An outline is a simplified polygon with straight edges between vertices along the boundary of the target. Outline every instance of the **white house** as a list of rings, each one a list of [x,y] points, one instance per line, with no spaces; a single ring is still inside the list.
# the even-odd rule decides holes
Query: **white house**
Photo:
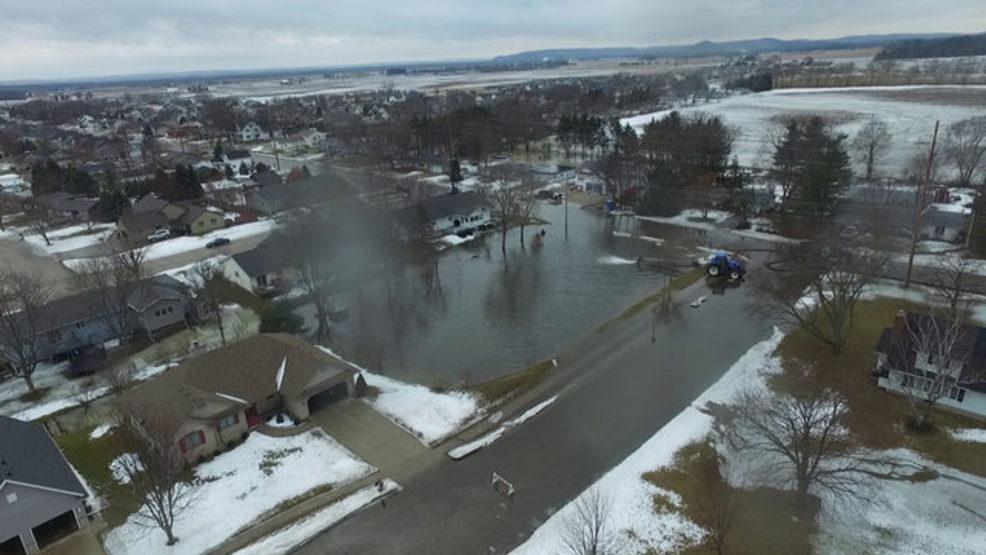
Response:
[[[404,209],[397,216],[398,225],[402,228],[401,234],[406,238],[427,235],[444,235],[482,228],[491,224],[491,213],[485,201],[475,192],[448,194],[427,198],[417,204]]]
[[[241,142],[250,142],[270,139],[269,138],[269,134],[264,131],[257,123],[251,121],[239,129],[237,133],[238,137]]]
[[[935,320],[932,316],[910,313],[900,310],[895,317],[893,327],[884,329],[876,348],[877,362],[874,372],[881,389],[925,399],[934,387],[942,394],[936,404],[961,412],[986,419],[986,329],[966,324],[957,334],[944,364],[934,362],[934,357],[941,356],[943,349],[932,346],[930,353],[915,342],[914,335],[910,330],[932,329],[928,324]],[[943,368],[944,380],[935,373]],[[944,329],[945,325],[937,325],[935,329]]]

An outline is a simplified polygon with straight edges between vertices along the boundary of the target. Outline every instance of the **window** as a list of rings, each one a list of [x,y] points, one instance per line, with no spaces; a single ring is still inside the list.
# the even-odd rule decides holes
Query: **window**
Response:
[[[85,328],[85,323],[84,322],[80,322],[76,323],[76,329],[81,329]]]
[[[186,435],[180,440],[179,445],[182,452],[185,452],[205,444],[205,435],[203,431],[195,431]]]
[[[174,311],[174,306],[170,306],[168,307],[167,308],[167,312],[168,314],[172,314]]]
[[[944,235],[945,231],[945,227],[943,226],[937,226],[934,228],[934,232],[936,236],[940,236]]]
[[[224,417],[219,423],[219,429],[224,430],[231,427],[235,425],[239,422],[238,414],[234,414]]]
[[[949,398],[955,400],[959,402],[963,402],[965,394],[965,390],[961,388],[957,387],[951,387],[949,393]]]
[[[261,275],[257,276],[257,280],[258,286],[267,286],[268,282],[266,274]]]

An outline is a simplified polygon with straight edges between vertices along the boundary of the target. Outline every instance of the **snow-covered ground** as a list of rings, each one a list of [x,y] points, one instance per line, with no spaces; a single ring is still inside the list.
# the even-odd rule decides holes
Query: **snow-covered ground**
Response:
[[[556,401],[557,395],[550,398],[537,404],[526,411],[519,416],[505,422],[501,426],[479,438],[448,451],[447,455],[451,458],[457,460],[465,457],[491,444],[497,440],[510,429],[519,426],[523,424],[547,408]]]
[[[967,442],[986,443],[986,429],[980,428],[964,428],[966,429],[951,430],[950,435],[955,439],[959,441]]]
[[[892,457],[914,471],[928,469],[941,476],[928,481],[886,480],[871,478],[869,486],[861,486],[867,493],[864,499],[856,499],[851,506],[822,494],[822,509],[817,518],[819,531],[813,538],[814,550],[822,555],[850,553],[869,553],[918,555],[931,554],[970,555],[983,553],[986,545],[986,528],[983,524],[983,516],[986,512],[986,479],[934,463],[909,450],[899,449],[877,454]]]
[[[86,224],[80,224],[59,229],[46,234],[52,245],[47,245],[44,239],[38,234],[29,229],[20,230],[24,235],[24,239],[35,253],[46,255],[52,255],[100,244],[116,230],[116,224],[94,224],[91,228]]]
[[[429,446],[439,443],[477,420],[483,413],[482,402],[477,395],[463,391],[436,392],[422,385],[408,383],[372,373],[352,363],[348,363],[361,370],[367,385],[378,389],[379,393],[375,398],[367,401],[373,408]],[[318,347],[329,354],[339,358],[332,350],[325,347]]]
[[[258,555],[281,554],[291,551],[322,531],[381,499],[402,489],[396,482],[385,478],[382,482],[382,489],[375,486],[369,486],[361,489],[339,501],[334,503],[283,529],[256,542],[241,550],[235,552],[236,555]]]
[[[41,363],[33,375],[36,388],[41,389],[47,388],[44,398],[36,402],[19,400],[19,397],[27,393],[28,389],[22,378],[16,378],[0,383],[0,414],[26,421],[38,419],[81,404],[83,396],[91,401],[110,393],[110,388],[95,382],[90,390],[86,390],[87,378],[72,379],[67,376],[68,362],[55,364]],[[134,381],[147,380],[166,370],[170,364],[143,366],[134,375]]]
[[[240,446],[196,467],[195,474],[201,482],[192,504],[176,518],[175,533],[180,539],[178,544],[168,548],[163,531],[140,527],[132,516],[122,525],[109,531],[105,537],[104,546],[111,555],[135,553],[205,553],[284,502],[304,494],[317,487],[329,485],[336,487],[353,481],[374,471],[373,467],[358,458],[319,429],[295,436],[276,438],[254,433]]]
[[[887,154],[877,168],[878,173],[884,175],[897,175],[918,146],[928,148],[936,119],[940,120],[943,129],[952,123],[970,117],[982,115],[983,106],[950,104],[944,90],[941,103],[922,103],[897,100],[872,94],[876,90],[902,90],[902,88],[832,88],[828,89],[783,89],[754,94],[731,96],[718,102],[677,109],[681,114],[698,113],[721,116],[727,125],[736,130],[733,151],[743,165],[764,167],[768,161],[769,145],[766,132],[777,119],[790,115],[819,114],[830,118],[836,124],[835,129],[852,137],[872,117],[885,121],[893,138]],[[624,119],[620,122],[640,130],[653,119],[665,117],[671,110],[666,110]],[[943,89],[953,89],[957,87],[939,87]]]
[[[638,553],[652,550],[660,553],[677,551],[700,540],[705,533],[701,528],[676,512],[655,514],[653,496],[663,491],[641,478],[643,474],[671,463],[674,453],[682,447],[707,435],[711,429],[712,417],[698,410],[709,402],[727,402],[737,391],[762,383],[761,372],[776,372],[780,363],[771,356],[784,335],[776,329],[772,337],[752,347],[713,385],[626,459],[606,474],[590,488],[601,492],[611,504],[605,534],[610,551],[617,553]],[[562,540],[562,532],[576,510],[577,498],[554,514],[512,553],[537,555],[569,552]],[[675,498],[673,492],[664,492]]]
[[[147,249],[145,261],[150,261],[177,255],[204,248],[209,241],[222,237],[232,240],[237,240],[269,233],[277,227],[277,222],[272,219],[267,219],[235,226],[218,230],[199,236],[188,235],[166,240],[151,244]],[[86,259],[66,259],[61,262],[71,270],[76,271]]]

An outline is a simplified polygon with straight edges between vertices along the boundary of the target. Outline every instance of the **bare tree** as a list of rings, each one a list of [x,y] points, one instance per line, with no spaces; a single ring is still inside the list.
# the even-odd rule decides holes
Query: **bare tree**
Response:
[[[102,379],[112,393],[119,396],[135,382],[136,366],[132,363],[122,363],[102,372]]]
[[[859,255],[847,251],[836,254],[826,254],[828,247],[815,252],[796,254],[785,270],[763,275],[758,281],[757,293],[764,302],[753,305],[753,310],[763,315],[775,317],[796,325],[838,353],[844,348],[852,332],[855,307],[864,289],[885,263],[886,255]]]
[[[803,507],[811,490],[822,489],[843,496],[854,494],[865,470],[864,461],[853,455],[854,444],[845,423],[849,408],[843,397],[831,389],[811,388],[793,393],[775,394],[760,390],[751,390],[740,393],[731,407],[733,420],[727,431],[727,439],[733,447],[755,453],[765,475],[780,481],[780,485],[793,485]]]
[[[103,324],[118,337],[126,338],[134,328],[134,316],[129,306],[133,303],[141,304],[147,288],[143,278],[145,274],[144,263],[147,251],[146,247],[136,247],[125,243],[112,247],[105,247],[101,256],[84,260],[77,269],[73,278],[74,288],[81,293],[87,293],[86,300],[93,315],[98,316]]]
[[[978,116],[953,123],[948,129],[943,140],[943,151],[945,159],[952,163],[956,169],[958,185],[968,187],[980,171],[983,158],[986,153],[986,116]]]
[[[961,316],[967,308],[968,302],[968,292],[975,277],[973,264],[970,260],[961,258],[952,258],[944,257],[934,269],[933,282],[936,293],[947,305],[948,309],[947,314],[949,318],[956,318]]]
[[[0,353],[11,365],[15,374],[22,377],[33,395],[36,391],[32,376],[43,356],[41,333],[45,331],[44,320],[42,310],[50,298],[50,290],[47,282],[39,275],[6,271],[0,274]]]
[[[873,118],[865,124],[852,140],[850,146],[859,161],[865,165],[865,179],[870,182],[873,178],[875,166],[890,147],[892,137],[887,126],[883,121]]]
[[[195,291],[202,307],[206,313],[215,317],[220,335],[222,345],[226,346],[226,339],[223,318],[222,296],[220,292],[220,286],[223,279],[220,265],[212,261],[205,260],[199,263],[194,269]]]
[[[316,211],[298,210],[291,216],[285,232],[287,245],[291,245],[292,249],[291,257],[298,270],[298,282],[307,295],[315,310],[317,325],[316,335],[318,340],[326,340],[332,338],[329,322],[331,286],[335,278],[330,268],[329,254],[327,244],[331,239],[325,237],[331,235],[326,218]]]
[[[894,341],[894,352],[887,358],[888,363],[897,373],[898,386],[906,395],[911,411],[912,418],[909,424],[916,430],[927,430],[932,426],[931,417],[933,409],[943,397],[950,395],[960,379],[977,378],[963,374],[971,345],[969,328],[965,324],[964,309],[943,314],[921,315],[897,315],[905,320],[906,334]]]
[[[124,406],[121,421],[121,432],[114,435],[123,443],[121,451],[128,454],[120,459],[122,472],[129,481],[129,488],[141,504],[134,516],[138,524],[150,528],[159,528],[165,533],[168,545],[174,545],[179,539],[174,533],[175,518],[189,506],[196,488],[192,482],[186,459],[178,448],[177,437],[182,425],[182,418],[174,411],[161,405],[145,404]]]
[[[598,487],[592,487],[581,495],[575,503],[572,515],[562,525],[562,541],[573,555],[602,555],[608,552],[607,546],[608,526],[611,501]]]
[[[51,243],[47,233],[51,228],[51,220],[46,210],[41,207],[35,207],[26,211],[26,214],[30,228],[41,237],[49,247]]]
[[[516,208],[519,231],[520,243],[522,248],[525,246],[524,241],[525,240],[524,231],[526,226],[532,223],[532,219],[536,217],[538,210],[538,206],[537,189],[535,185],[525,180],[517,187],[516,196]]]
[[[501,252],[506,255],[506,234],[512,222],[516,219],[518,208],[518,199],[519,189],[515,187],[503,176],[499,176],[495,181],[482,187],[481,194],[491,206],[493,212],[497,215],[501,236]]]

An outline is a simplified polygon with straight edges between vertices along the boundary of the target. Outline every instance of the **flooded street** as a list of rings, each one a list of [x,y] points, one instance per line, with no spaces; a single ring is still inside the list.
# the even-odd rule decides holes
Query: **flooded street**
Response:
[[[348,297],[351,319],[335,325],[333,334],[359,352],[359,359],[389,375],[437,386],[476,383],[517,370],[554,355],[646,295],[655,291],[671,278],[689,270],[694,259],[708,253],[709,246],[720,247],[730,235],[710,237],[708,232],[605,216],[601,211],[569,205],[569,233],[566,239],[564,205],[542,204],[539,216],[549,223],[525,229],[527,249],[520,248],[518,228],[508,232],[506,258],[500,252],[500,234],[493,232],[438,254],[428,263],[379,280]],[[539,247],[535,235],[545,230]]]

